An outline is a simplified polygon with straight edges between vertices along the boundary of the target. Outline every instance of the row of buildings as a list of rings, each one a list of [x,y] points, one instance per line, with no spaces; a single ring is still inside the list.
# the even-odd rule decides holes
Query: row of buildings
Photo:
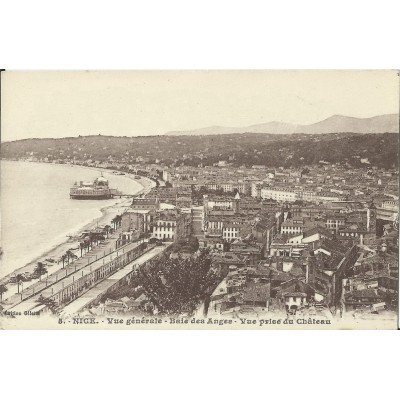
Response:
[[[212,249],[213,264],[223,278],[206,301],[206,308],[210,314],[236,315],[245,312],[295,312],[326,313],[330,308],[345,310],[384,303],[386,307],[393,305],[391,298],[396,291],[394,283],[398,281],[398,259],[389,251],[398,248],[398,188],[394,183],[397,172],[374,169],[357,171],[326,165],[301,171],[279,169],[269,170],[261,166],[249,169],[230,170],[228,165],[205,168],[183,167],[166,168],[158,172],[166,185],[156,187],[143,197],[134,198],[130,209],[122,215],[123,230],[143,233],[164,241],[178,241],[195,235],[200,246]],[[373,257],[377,259],[375,267],[375,274],[369,274]]]

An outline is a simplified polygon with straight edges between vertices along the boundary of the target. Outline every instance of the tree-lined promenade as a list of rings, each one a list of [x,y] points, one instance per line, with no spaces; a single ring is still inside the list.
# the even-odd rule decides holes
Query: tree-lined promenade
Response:
[[[38,281],[24,288],[23,274],[17,274],[15,278],[16,280],[16,292],[8,298],[3,301],[3,305],[6,309],[17,304],[36,293],[38,293],[55,282],[59,281],[75,272],[80,270],[92,262],[113,252],[116,247],[116,242],[119,236],[119,231],[114,231],[109,237],[99,242],[95,246],[94,241],[92,244],[82,256],[78,258],[72,251],[69,255],[69,262],[67,254],[65,254],[58,260],[59,268],[51,274],[48,274],[44,263],[38,263],[35,269],[37,273],[41,272],[41,274]],[[10,285],[5,285],[8,291],[13,289],[14,287]],[[42,276],[46,274],[46,278]]]
[[[108,276],[116,271],[124,265],[123,259],[131,257],[129,261],[141,254],[146,247],[140,241],[130,243],[117,249],[110,248],[109,254],[104,250],[96,254],[92,254],[92,260],[85,265],[72,265],[65,269],[65,274],[49,276],[48,280],[41,282],[42,286],[35,285],[35,288],[30,287],[26,293],[26,297],[22,296],[18,300],[18,296],[14,297],[15,303],[5,305],[4,309],[19,312],[24,312],[37,307],[38,303],[46,304],[42,301],[42,297],[49,298],[59,295],[60,299],[59,304],[66,304],[70,301],[78,297],[91,287],[96,285]],[[75,290],[74,284],[78,283],[83,291]],[[87,284],[81,285],[82,277]],[[104,272],[101,268],[105,266],[108,270]],[[67,292],[63,290],[68,288]]]

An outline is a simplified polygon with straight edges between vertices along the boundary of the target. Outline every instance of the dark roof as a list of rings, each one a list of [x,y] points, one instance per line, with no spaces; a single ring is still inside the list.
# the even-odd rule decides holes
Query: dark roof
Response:
[[[310,295],[314,295],[315,291],[315,289],[310,285],[296,278],[293,278],[286,282],[281,283],[280,287],[279,288],[282,294],[292,293],[301,292],[299,293],[304,293]]]
[[[378,294],[376,292],[374,289],[363,289],[361,290],[356,290],[346,294],[346,297],[361,298],[366,298],[364,297],[371,298],[380,298],[382,297]]]
[[[247,275],[249,275],[261,277],[268,277],[270,274],[270,269],[266,268],[249,268],[247,272]]]
[[[327,229],[323,227],[319,226],[317,226],[312,228],[311,228],[303,232],[303,238],[305,238],[313,235],[318,233],[322,235],[326,236],[329,238],[333,238],[333,234]]]
[[[335,213],[331,214],[333,213],[328,213],[326,217],[328,219],[338,219],[336,220],[342,219],[346,219],[347,217],[346,215]]]
[[[301,267],[295,266],[291,269],[290,274],[297,276],[301,276],[305,274],[304,273]]]
[[[243,301],[248,302],[256,302],[265,301],[269,300],[270,296],[270,286],[269,282],[264,284],[250,284],[245,288],[243,296]]]
[[[231,252],[228,252],[224,253],[217,253],[212,255],[212,261],[215,263],[229,263],[233,264],[238,263],[243,263],[243,260],[235,254]]]
[[[337,240],[333,240],[325,238],[320,243],[314,250],[321,249],[321,248],[333,253],[333,252],[340,253],[343,255],[347,252],[348,248],[343,244],[343,242]]]
[[[267,225],[263,222],[259,221],[261,222],[257,222],[254,226],[254,229],[258,232],[262,232],[268,229]]]
[[[283,295],[283,296],[288,297],[307,297],[307,294],[303,292],[288,292]]]

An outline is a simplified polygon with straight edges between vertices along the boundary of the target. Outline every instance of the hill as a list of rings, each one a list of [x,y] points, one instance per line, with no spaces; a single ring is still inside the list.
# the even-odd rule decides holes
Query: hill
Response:
[[[157,163],[167,165],[209,165],[224,160],[235,166],[265,165],[270,167],[315,165],[323,161],[331,163],[342,163],[354,167],[363,167],[374,166],[388,168],[398,167],[398,133],[357,134],[351,133],[338,133],[326,135],[302,134],[292,134],[288,135],[256,133],[244,133],[196,136],[170,136],[169,135],[138,137],[89,136],[55,139],[31,139],[2,143],[1,156],[6,159],[24,159],[32,157],[51,161],[64,162],[77,160],[89,163],[95,161],[107,161],[113,163],[133,164],[139,161],[146,163]]]

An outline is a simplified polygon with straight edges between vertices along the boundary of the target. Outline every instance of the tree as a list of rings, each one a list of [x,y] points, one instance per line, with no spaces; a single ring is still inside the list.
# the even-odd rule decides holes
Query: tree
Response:
[[[81,241],[79,247],[80,245],[81,258],[83,254],[83,250],[85,249],[85,242],[83,241]]]
[[[172,249],[173,252],[180,252],[195,253],[199,248],[199,242],[197,238],[193,236],[192,236],[187,239],[180,239],[180,240],[173,244]]]
[[[172,314],[193,313],[200,302],[204,299],[206,294],[219,280],[219,279],[212,267],[210,251],[206,249],[201,251],[199,257],[192,257],[185,259],[180,257],[173,259],[166,257],[160,260],[150,263],[147,267],[140,269],[137,273],[137,281],[144,290],[145,295],[149,298],[151,302],[161,313]]]
[[[89,240],[91,248],[93,248],[93,244],[99,245],[99,241],[101,241],[105,239],[103,234],[100,232],[90,232],[89,235]]]
[[[58,261],[58,263],[61,261],[63,265],[63,269],[65,266],[65,262],[67,259],[67,258],[66,254],[63,254]]]
[[[7,286],[5,284],[1,284],[0,287],[0,301],[2,301],[3,294],[7,292],[8,290]]]
[[[90,238],[88,237],[86,237],[84,243],[84,245],[87,253],[90,250],[91,246]]]
[[[22,274],[17,274],[16,276],[17,286],[18,284],[17,291],[19,294],[20,285],[22,281],[23,283],[24,279],[24,278]]]
[[[77,256],[73,253],[71,249],[69,249],[65,254],[65,255],[67,259],[67,264],[71,263],[70,262],[70,260],[73,260],[77,258]]]
[[[105,225],[104,230],[106,234],[106,238],[108,239],[109,238],[109,234],[111,229],[111,226],[109,225]]]
[[[198,251],[199,247],[199,243],[198,238],[194,236],[190,236],[188,240],[188,244],[192,250],[194,252]]]
[[[50,298],[46,298],[41,294],[37,300],[37,302],[43,305],[46,305],[49,310],[54,314],[58,313],[57,312],[58,307],[56,301]]]
[[[95,232],[90,232],[89,235],[88,239],[89,241],[89,245],[91,249],[93,249],[93,245],[96,240],[96,236]]]
[[[113,223],[114,230],[115,230],[121,225],[122,217],[121,215],[116,215],[111,221],[112,225]]]
[[[42,275],[47,273],[47,269],[43,263],[42,262],[38,262],[37,265],[34,270],[34,274],[39,276],[40,281]]]

